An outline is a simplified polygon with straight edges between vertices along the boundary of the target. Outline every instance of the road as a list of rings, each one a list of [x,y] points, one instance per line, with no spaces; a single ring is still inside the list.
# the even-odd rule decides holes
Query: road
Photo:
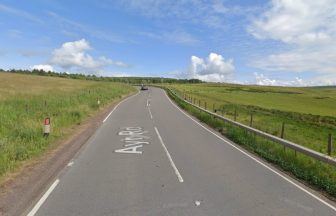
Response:
[[[147,91],[143,91],[119,104],[104,121],[102,125],[89,140],[84,148],[68,165],[34,205],[27,212],[29,216],[36,215],[47,216],[72,215],[178,215],[227,215],[257,216],[268,215],[336,215],[336,209],[331,201],[325,201],[309,189],[290,178],[226,140],[202,125],[184,113],[170,101],[162,89],[151,88]]]

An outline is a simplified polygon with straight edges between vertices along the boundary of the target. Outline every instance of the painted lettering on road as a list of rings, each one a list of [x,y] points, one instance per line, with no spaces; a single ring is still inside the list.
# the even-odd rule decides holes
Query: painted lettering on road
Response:
[[[123,127],[118,133],[119,136],[124,136],[124,138],[120,140],[124,143],[123,146],[125,148],[118,149],[114,151],[117,153],[121,153],[138,154],[142,154],[142,149],[144,145],[148,145],[150,137],[143,135],[148,133],[149,132],[142,129],[144,128],[138,127]]]

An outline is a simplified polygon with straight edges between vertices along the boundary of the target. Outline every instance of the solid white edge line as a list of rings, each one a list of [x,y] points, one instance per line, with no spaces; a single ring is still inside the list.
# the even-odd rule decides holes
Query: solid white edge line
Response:
[[[207,131],[214,135],[218,138],[225,142],[224,143],[228,144],[234,148],[248,157],[261,165],[279,176],[288,182],[295,186],[301,190],[314,198],[332,209],[332,210],[336,211],[336,207],[325,201],[296,183],[282,174],[270,167],[269,166],[253,156],[239,148],[233,144],[229,142],[220,136],[204,126],[198,122],[190,116],[183,110],[176,105],[169,97],[165,91],[165,94],[166,96],[173,105],[186,116],[198,125],[205,129]]]
[[[35,205],[31,211],[26,215],[29,216],[34,216],[36,214],[40,207],[41,207],[48,197],[56,187],[58,185],[59,181],[59,179],[56,179],[54,182],[45,193]]]
[[[171,166],[172,166],[179,181],[180,183],[184,182],[183,178],[182,177],[173,160],[172,159],[172,158],[161,137],[159,132],[157,128],[158,127],[154,127],[158,137],[164,150],[165,150],[165,152],[170,162]]]
[[[133,97],[137,96],[140,92],[139,90],[138,93],[129,97],[128,97],[125,99],[119,102],[113,109],[106,117],[103,121],[103,124],[110,116],[120,104],[124,102]]]

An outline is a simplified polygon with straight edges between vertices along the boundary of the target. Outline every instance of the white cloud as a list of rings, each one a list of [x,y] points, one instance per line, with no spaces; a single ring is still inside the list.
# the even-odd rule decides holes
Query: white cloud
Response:
[[[286,43],[313,43],[317,42],[330,41],[331,37],[335,35],[336,26],[335,25],[336,12],[335,8],[336,4],[334,0],[288,0],[272,0],[271,6],[267,11],[254,21],[253,25],[250,30],[251,33],[258,38],[269,38],[282,41]]]
[[[266,70],[281,71],[306,72],[311,72],[327,74],[336,74],[336,0],[298,0],[294,1],[290,0],[272,0],[269,8],[255,20],[248,30],[253,35],[259,39],[270,39],[280,41],[289,46],[289,50],[281,53],[277,53],[264,57],[264,56],[252,62],[253,66]]]
[[[52,71],[50,72],[54,71],[53,67],[51,65],[45,64],[46,65],[38,64],[40,65],[35,65],[31,67],[31,69],[36,70],[42,70],[47,72]]]
[[[127,67],[128,65],[122,62],[118,61],[114,61],[110,59],[103,56],[95,59],[90,55],[85,52],[92,49],[89,43],[84,39],[82,39],[77,41],[69,42],[64,43],[60,48],[54,50],[51,58],[49,62],[52,65],[60,67],[67,70],[71,70],[71,69],[96,71],[106,66],[110,65],[114,65],[120,67]]]
[[[327,74],[331,73],[336,75],[336,48],[331,47],[329,48],[320,48],[316,50],[309,50],[302,48],[298,48],[290,51],[277,54],[273,54],[253,61],[252,65],[256,67],[264,70],[275,71],[280,71],[303,72],[313,72],[321,74]]]
[[[253,84],[269,86],[319,86],[336,85],[336,82],[335,77],[323,76],[322,76],[307,80],[301,79],[303,78],[296,77],[292,80],[287,80],[273,79],[268,77],[263,74],[254,73],[255,79],[254,83],[252,81]],[[334,79],[329,79],[332,78]]]
[[[193,78],[198,79],[205,81],[212,82],[221,82],[228,81],[231,77],[235,71],[235,68],[233,64],[233,60],[231,59],[225,60],[221,55],[214,53],[210,53],[208,57],[209,58],[203,59],[196,56],[192,56],[190,65],[186,75],[188,79],[189,78]]]

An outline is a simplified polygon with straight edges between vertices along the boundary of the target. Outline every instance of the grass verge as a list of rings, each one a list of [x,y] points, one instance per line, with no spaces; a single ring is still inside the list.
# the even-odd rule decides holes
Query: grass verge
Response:
[[[74,126],[80,124],[87,118],[93,115],[109,104],[136,90],[131,86],[118,83],[69,80],[60,78],[38,77],[6,74],[3,80],[7,81],[0,88],[0,177],[3,178],[5,174],[16,169],[19,164],[41,154],[59,139],[69,134],[69,129]],[[43,136],[43,121],[45,117],[51,117],[51,135],[47,138]],[[96,103],[99,99],[100,104]]]

